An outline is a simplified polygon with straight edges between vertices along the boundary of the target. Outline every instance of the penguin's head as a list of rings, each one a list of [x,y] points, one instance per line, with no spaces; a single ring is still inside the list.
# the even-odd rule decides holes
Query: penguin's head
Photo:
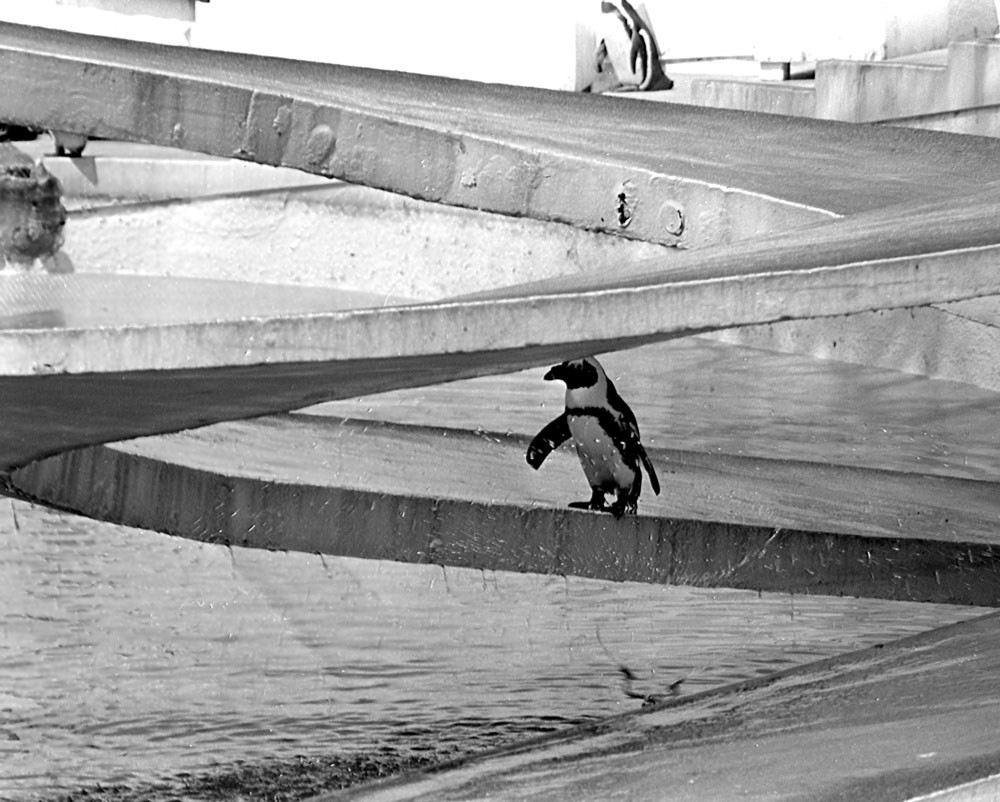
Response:
[[[604,370],[598,361],[592,357],[563,362],[551,368],[543,377],[546,381],[557,380],[563,381],[566,385],[568,390],[574,390],[595,387],[602,383],[605,377]]]

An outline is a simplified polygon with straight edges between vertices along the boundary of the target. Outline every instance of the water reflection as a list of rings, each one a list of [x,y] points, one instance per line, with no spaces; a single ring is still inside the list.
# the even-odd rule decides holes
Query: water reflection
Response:
[[[357,750],[422,738],[438,745],[486,746],[587,718],[635,709],[640,702],[624,695],[618,665],[626,665],[638,676],[635,691],[661,693],[683,676],[685,694],[978,614],[971,608],[612,583],[572,578],[533,576],[228,549],[105,524],[0,498],[0,712],[0,797],[26,798],[91,783],[137,782],[233,761]]]

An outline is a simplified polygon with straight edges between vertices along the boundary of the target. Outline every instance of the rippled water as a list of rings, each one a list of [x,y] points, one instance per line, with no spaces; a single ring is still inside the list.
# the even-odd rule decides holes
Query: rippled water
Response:
[[[246,759],[345,752],[420,739],[484,747],[563,724],[633,709],[640,703],[624,695],[617,669],[623,663],[642,677],[635,690],[658,693],[682,676],[685,694],[969,617],[980,610],[923,604],[711,590],[512,574],[228,549],[105,524],[0,498],[0,798],[28,799],[90,783],[134,783]]]

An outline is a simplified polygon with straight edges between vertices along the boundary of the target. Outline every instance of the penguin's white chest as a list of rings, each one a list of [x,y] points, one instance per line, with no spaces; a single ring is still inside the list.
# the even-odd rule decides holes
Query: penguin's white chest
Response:
[[[620,488],[630,488],[635,479],[635,471],[626,465],[620,452],[610,437],[601,426],[596,417],[589,415],[575,415],[567,414],[567,421],[570,432],[573,438],[582,467],[589,484],[593,487],[610,491]]]

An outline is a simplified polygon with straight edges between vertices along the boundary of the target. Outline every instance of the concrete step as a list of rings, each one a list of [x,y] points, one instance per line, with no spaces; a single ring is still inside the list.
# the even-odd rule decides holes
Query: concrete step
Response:
[[[817,63],[814,81],[788,81],[779,83],[709,77],[693,80],[691,88],[691,102],[698,105],[854,122],[882,122],[917,116],[973,109],[1000,103],[1000,43],[996,40],[951,42],[943,59],[940,52],[880,62],[826,59]]]

